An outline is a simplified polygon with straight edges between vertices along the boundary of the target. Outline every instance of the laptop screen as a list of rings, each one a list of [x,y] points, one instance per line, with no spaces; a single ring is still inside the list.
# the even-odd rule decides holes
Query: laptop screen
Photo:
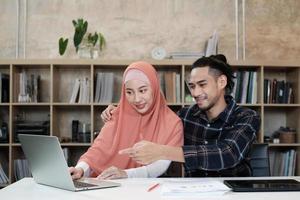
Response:
[[[225,184],[230,187],[233,191],[242,192],[249,192],[270,191],[300,191],[300,184],[297,180],[291,179],[265,179],[263,180],[225,180],[224,183]]]

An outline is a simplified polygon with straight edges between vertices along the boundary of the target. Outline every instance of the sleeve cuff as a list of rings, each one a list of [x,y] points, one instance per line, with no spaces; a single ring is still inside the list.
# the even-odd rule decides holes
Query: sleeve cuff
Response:
[[[79,161],[75,167],[76,168],[82,168],[84,172],[84,176],[83,174],[84,177],[89,177],[90,175],[90,169],[89,165],[85,162],[84,161],[80,161],[80,163]]]

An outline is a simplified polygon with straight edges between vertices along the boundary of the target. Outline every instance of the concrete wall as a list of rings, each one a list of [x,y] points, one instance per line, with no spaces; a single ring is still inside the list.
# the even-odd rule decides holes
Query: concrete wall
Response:
[[[219,52],[226,54],[229,59],[236,59],[236,2],[238,3],[239,45],[239,58],[242,58],[241,53],[244,46],[247,59],[295,59],[300,52],[299,34],[300,30],[300,1],[296,0],[245,0],[245,47],[242,43],[242,0],[105,0],[1,0],[0,9],[0,58],[15,58],[17,51],[20,58],[59,58],[58,51],[58,39],[63,36],[69,38],[69,47],[63,58],[77,58],[72,42],[73,31],[72,20],[82,17],[89,22],[89,32],[100,31],[105,35],[107,42],[107,47],[101,56],[106,59],[132,59],[151,58],[150,51],[157,46],[163,46],[168,52],[177,51],[203,51],[206,41],[214,30],[218,30],[220,36],[219,47]],[[17,33],[17,1],[20,1],[19,33]],[[16,49],[16,38],[19,34],[19,38],[18,49]],[[24,13],[25,5],[27,1],[27,9]],[[26,48],[24,53],[24,43]],[[27,15],[26,20],[23,19]]]

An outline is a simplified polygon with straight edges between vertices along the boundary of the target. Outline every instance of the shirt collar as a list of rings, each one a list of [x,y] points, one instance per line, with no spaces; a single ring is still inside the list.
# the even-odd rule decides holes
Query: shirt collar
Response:
[[[236,104],[236,103],[232,96],[228,95],[225,95],[225,100],[227,104],[226,108],[214,119],[211,121],[214,121],[218,119],[223,120],[221,121],[227,122],[231,114],[233,109],[235,108]],[[207,121],[208,121],[208,119],[205,112],[200,109],[199,108],[196,103],[193,107],[193,116],[195,117],[199,117]]]

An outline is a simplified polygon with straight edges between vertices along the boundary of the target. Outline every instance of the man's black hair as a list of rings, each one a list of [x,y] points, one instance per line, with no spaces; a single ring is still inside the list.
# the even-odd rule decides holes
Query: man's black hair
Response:
[[[204,56],[195,61],[192,66],[192,69],[199,67],[209,67],[209,72],[213,72],[215,76],[225,75],[227,77],[226,94],[230,94],[231,93],[234,86],[233,78],[235,78],[231,67],[227,62],[227,61],[226,57],[222,54],[218,54],[216,55],[212,55],[208,57],[204,57]]]

